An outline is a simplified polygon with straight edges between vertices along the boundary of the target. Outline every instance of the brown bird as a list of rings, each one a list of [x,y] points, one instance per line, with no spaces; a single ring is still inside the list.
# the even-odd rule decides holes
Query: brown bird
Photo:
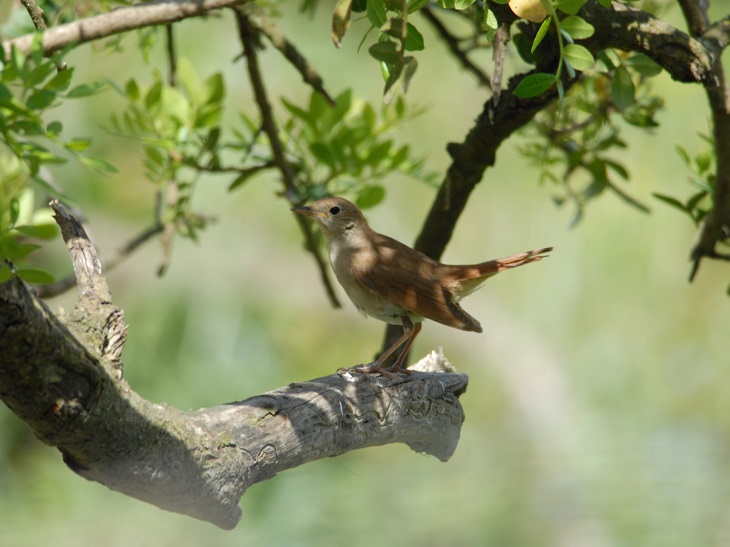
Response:
[[[402,325],[405,333],[374,362],[346,370],[361,372],[390,373],[411,373],[407,369],[401,368],[410,348],[421,329],[421,321],[426,318],[466,331],[483,332],[479,322],[462,309],[459,300],[476,290],[488,278],[504,270],[541,260],[552,246],[474,265],[448,265],[442,264],[387,236],[375,232],[367,223],[362,213],[356,205],[340,197],[328,197],[314,202],[308,206],[293,207],[292,211],[313,218],[321,228],[328,243],[330,263],[338,280],[350,299],[360,312],[388,323]],[[392,368],[385,372],[381,367],[385,360],[402,346],[401,353]]]

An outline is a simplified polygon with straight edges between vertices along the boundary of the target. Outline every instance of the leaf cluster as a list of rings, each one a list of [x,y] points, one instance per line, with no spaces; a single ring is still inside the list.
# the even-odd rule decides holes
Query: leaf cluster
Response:
[[[592,71],[581,76],[580,85],[572,86],[566,94],[563,101],[551,106],[536,116],[534,123],[524,131],[529,141],[519,149],[540,171],[541,181],[551,181],[563,190],[554,199],[559,206],[570,201],[575,207],[574,225],[582,218],[585,205],[608,190],[630,205],[647,213],[648,208],[622,190],[622,183],[630,179],[629,171],[612,156],[627,146],[620,136],[622,125],[627,124],[649,130],[657,127],[656,114],[663,104],[662,100],[651,94],[648,79],[659,74],[659,67],[643,55],[620,55],[607,49],[599,54],[600,63]]]
[[[292,162],[295,167],[300,201],[317,199],[326,195],[352,195],[361,208],[373,207],[385,197],[385,189],[381,182],[391,173],[398,172],[430,183],[434,183],[434,174],[423,173],[423,158],[414,157],[409,145],[398,146],[388,135],[401,123],[417,113],[407,111],[404,99],[399,97],[390,105],[383,105],[379,112],[369,103],[354,100],[352,90],[345,90],[336,99],[336,107],[330,107],[319,94],[313,92],[306,108],[299,107],[283,98],[282,103],[291,116],[282,125]]]
[[[689,170],[691,174],[688,178],[688,183],[696,189],[689,198],[683,200],[658,192],[653,194],[657,199],[687,215],[696,226],[700,225],[710,209],[715,198],[716,180],[716,166],[717,158],[715,142],[711,134],[700,134],[699,137],[707,144],[707,148],[697,153],[692,155],[681,145],[676,145],[677,152]],[[724,241],[724,245],[730,245],[730,237]]]

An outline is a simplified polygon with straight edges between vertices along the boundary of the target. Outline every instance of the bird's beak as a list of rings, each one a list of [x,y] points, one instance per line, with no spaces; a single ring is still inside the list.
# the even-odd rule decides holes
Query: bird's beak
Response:
[[[316,211],[312,210],[309,206],[298,206],[291,209],[291,210],[296,213],[311,217],[319,217],[326,218],[326,214]]]

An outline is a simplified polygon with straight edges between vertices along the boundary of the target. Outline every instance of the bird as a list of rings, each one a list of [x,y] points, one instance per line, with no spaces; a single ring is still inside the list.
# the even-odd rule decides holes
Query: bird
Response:
[[[502,271],[541,260],[554,248],[548,247],[470,265],[449,265],[443,264],[392,238],[377,232],[370,227],[360,209],[353,203],[341,197],[325,197],[308,205],[292,207],[292,211],[312,218],[319,226],[327,242],[330,262],[336,278],[356,308],[363,314],[391,324],[402,325],[404,334],[371,363],[339,370],[386,375],[412,372],[402,366],[411,346],[421,330],[423,319],[429,319],[463,331],[483,332],[480,323],[459,305],[461,299],[475,291],[484,281]],[[382,364],[401,347],[401,351],[393,366],[385,370]]]

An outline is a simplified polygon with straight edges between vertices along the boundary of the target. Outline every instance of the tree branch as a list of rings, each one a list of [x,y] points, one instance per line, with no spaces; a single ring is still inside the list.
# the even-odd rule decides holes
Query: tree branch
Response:
[[[249,78],[262,119],[262,127],[271,145],[274,162],[281,173],[285,191],[285,195],[293,205],[297,205],[297,194],[294,174],[286,156],[265,87],[259,65],[257,51],[258,41],[258,34],[256,29],[249,19],[248,9],[235,10],[239,31],[246,59]],[[341,307],[330,278],[329,269],[323,258],[314,238],[311,223],[301,215],[294,215],[304,237],[306,249],[313,255],[320,273],[321,278],[331,303],[335,307]]]
[[[692,266],[689,279],[693,280],[699,268],[701,260],[705,257],[725,259],[716,249],[718,243],[730,239],[730,92],[719,53],[727,46],[728,40],[727,32],[730,25],[730,18],[726,18],[715,26],[711,26],[707,8],[707,2],[690,2],[686,0],[680,0],[681,7],[691,33],[710,46],[716,48],[716,55],[709,77],[703,81],[713,119],[713,133],[717,162],[714,192],[712,198],[712,207],[702,222],[691,252]]]
[[[461,63],[464,69],[475,77],[481,86],[491,89],[490,79],[484,71],[470,60],[466,52],[461,49],[458,39],[449,31],[443,23],[429,7],[424,7],[419,12],[434,28],[443,41],[444,41],[454,57]]]
[[[76,324],[96,325],[105,316],[109,325],[118,311],[111,304],[95,252],[79,223],[57,202],[52,203],[81,284],[75,323],[55,316],[24,282],[15,277],[0,287],[0,399],[29,426],[40,440],[59,449],[66,464],[80,476],[164,509],[191,516],[231,530],[242,516],[237,503],[247,488],[286,469],[359,448],[402,442],[415,450],[447,460],[456,448],[464,413],[457,398],[466,390],[467,376],[457,373],[425,372],[392,379],[370,375],[337,374],[303,383],[296,383],[250,399],[187,413],[142,399],[121,377],[121,363],[117,366],[107,357],[121,350],[119,343],[99,344],[96,329],[77,329]],[[432,355],[422,365],[448,369],[443,356]]]
[[[202,16],[211,11],[243,3],[249,0],[156,0],[154,1],[116,9],[109,12],[51,28],[43,33],[43,46],[45,54],[49,55],[65,47],[93,41],[131,30],[156,25],[179,21],[191,17]],[[13,45],[25,54],[29,54],[34,34],[30,34],[3,42],[5,59],[9,57]]]

